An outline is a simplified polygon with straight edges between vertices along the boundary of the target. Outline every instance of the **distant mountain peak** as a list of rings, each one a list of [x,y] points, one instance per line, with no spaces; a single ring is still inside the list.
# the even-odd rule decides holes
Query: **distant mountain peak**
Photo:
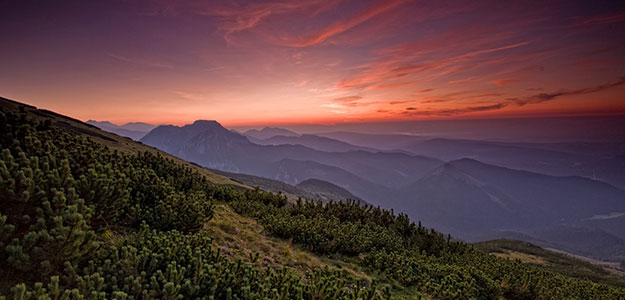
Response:
[[[484,183],[465,172],[454,166],[453,162],[447,162],[438,167],[428,175],[419,180],[431,180],[435,178],[445,178],[452,181],[461,182],[464,184],[468,184],[477,187],[481,187],[485,185]]]
[[[257,129],[252,129],[245,132],[244,131],[244,135],[249,136],[253,138],[260,139],[267,139],[276,136],[299,136],[301,135],[293,131],[281,128],[273,127],[265,127],[259,130]]]
[[[143,122],[129,122],[123,125],[143,125],[154,126],[154,125]]]
[[[220,123],[215,120],[197,120],[195,121],[194,121],[193,125],[209,125],[223,127]]]
[[[241,134],[223,127],[220,123],[215,120],[196,120],[191,124],[187,124],[183,126],[167,125],[160,125],[147,136],[145,137],[169,133],[174,133],[174,135],[178,135],[178,138],[189,139],[197,135],[216,134],[223,136],[241,137],[244,138]]]
[[[91,120],[86,121],[87,124],[89,124],[93,125],[97,127],[118,127],[118,125],[116,125],[108,121],[100,121],[89,119]]]
[[[280,131],[291,131],[286,129],[275,127],[271,127],[267,126],[263,128],[259,131],[263,132],[279,130]]]
[[[196,120],[190,125],[185,126],[200,128],[202,130],[216,130],[214,129],[222,130],[226,130],[227,132],[227,129],[223,127],[220,123],[214,120]]]

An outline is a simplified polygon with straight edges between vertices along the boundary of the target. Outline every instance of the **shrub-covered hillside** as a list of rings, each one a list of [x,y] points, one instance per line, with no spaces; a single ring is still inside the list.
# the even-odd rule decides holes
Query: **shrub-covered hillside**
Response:
[[[337,272],[324,269],[318,270],[308,278],[300,278],[288,271],[263,268],[224,256],[211,247],[211,237],[199,230],[204,222],[212,217],[214,200],[230,202],[246,198],[245,194],[210,184],[204,177],[155,154],[128,155],[112,151],[87,139],[50,126],[50,122],[33,122],[26,115],[1,112],[0,116],[1,148],[0,174],[1,178],[0,227],[1,236],[0,273],[1,291],[10,299],[187,299],[191,298],[224,299],[335,298],[382,297],[372,288],[354,286],[342,279]]]
[[[492,256],[413,223],[406,216],[352,202],[326,204],[302,201],[290,205],[284,196],[256,190],[239,191],[210,183],[203,175],[168,158],[149,152],[134,154],[112,150],[86,137],[59,127],[46,120],[32,118],[25,112],[14,112],[2,109],[0,113],[0,287],[0,299],[394,299],[427,297],[441,299],[623,299],[625,290],[587,280],[570,278],[535,266]],[[367,273],[372,280],[361,280],[334,266],[316,268],[297,273],[289,266],[260,264],[255,254],[244,260],[225,254],[212,245],[211,236],[202,226],[213,217],[215,203],[228,205],[239,214],[256,219],[266,234],[286,240],[315,255],[346,261]]]

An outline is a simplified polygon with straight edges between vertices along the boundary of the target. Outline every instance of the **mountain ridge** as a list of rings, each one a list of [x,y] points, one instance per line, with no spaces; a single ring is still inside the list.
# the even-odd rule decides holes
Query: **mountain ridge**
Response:
[[[258,139],[250,140],[253,142],[260,145],[279,145],[283,144],[300,145],[308,147],[317,150],[327,152],[341,152],[356,151],[379,152],[380,150],[372,148],[357,146],[331,138],[318,136],[313,134],[303,134],[298,136],[288,136],[278,135],[262,140]]]
[[[261,140],[267,139],[278,135],[295,137],[300,135],[299,133],[286,129],[274,127],[264,127],[260,130],[256,129],[251,129],[241,133],[246,136]]]
[[[112,123],[108,121],[101,121],[89,120],[84,123],[95,126],[99,128],[116,134],[122,136],[128,137],[134,140],[138,140],[145,136],[148,132],[156,127],[154,125],[141,122],[132,122],[126,123],[122,125],[117,125]]]
[[[218,169],[231,172],[244,173],[274,179],[283,179],[286,183],[296,184],[309,177],[301,178],[297,176],[297,182],[292,179],[285,179],[291,175],[281,173],[278,162],[285,163],[299,161],[313,161],[322,165],[333,166],[352,174],[361,174],[364,180],[386,186],[397,187],[410,182],[412,177],[420,176],[442,162],[427,157],[400,153],[380,152],[373,153],[360,150],[344,152],[329,152],[321,151],[301,145],[257,145],[244,136],[227,130],[215,122],[205,128],[196,125],[157,127],[140,141],[209,168]],[[366,201],[380,202],[380,199],[367,199],[366,194],[360,193],[354,193]],[[327,178],[316,177],[323,180],[332,181]],[[371,190],[363,186],[362,190]],[[341,185],[340,181],[333,180]]]

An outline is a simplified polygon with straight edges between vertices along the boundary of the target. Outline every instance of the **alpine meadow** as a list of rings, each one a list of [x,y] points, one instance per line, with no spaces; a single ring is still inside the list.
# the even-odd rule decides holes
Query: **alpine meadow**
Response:
[[[5,43],[0,51],[0,295],[0,300],[171,300],[175,299],[372,300],[625,300],[625,58],[625,3],[614,1],[557,1],[283,0],[164,0],[60,1],[10,0],[0,2],[0,32]]]

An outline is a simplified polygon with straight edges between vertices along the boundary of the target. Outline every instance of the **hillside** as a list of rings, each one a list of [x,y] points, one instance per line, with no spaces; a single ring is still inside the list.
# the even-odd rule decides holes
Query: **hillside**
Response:
[[[264,190],[276,193],[283,193],[290,201],[294,202],[299,198],[316,201],[342,201],[349,199],[362,201],[348,191],[327,181],[315,179],[308,179],[297,185],[291,185],[282,181],[245,174],[237,173],[233,173],[217,170],[211,170],[214,172],[222,175],[234,180],[253,187],[259,187]]]
[[[329,182],[317,179],[308,179],[299,183],[297,186],[304,189],[315,193],[322,196],[324,202],[335,200],[343,201],[348,200],[354,200],[359,202],[363,204],[367,203],[360,199],[347,190],[341,187]]]
[[[98,130],[89,130],[89,136],[79,134],[78,127],[61,123],[36,113],[34,108],[12,110],[17,104],[4,101],[0,111],[1,148],[0,182],[3,198],[0,204],[0,242],[3,246],[0,256],[0,294],[10,299],[80,299],[86,297],[102,299],[186,299],[201,298],[222,299],[418,299],[422,298],[445,299],[614,299],[625,297],[625,290],[587,280],[574,279],[539,267],[499,258],[475,250],[470,246],[410,222],[406,216],[352,202],[300,202],[290,205],[283,196],[257,190],[239,190],[211,183],[208,178],[215,175],[153,151],[129,151],[140,147],[134,141],[117,148],[106,147],[93,139],[105,139]]]
[[[527,242],[523,242],[514,240],[500,239],[489,241],[474,243],[475,247],[481,250],[495,255],[501,257],[513,259],[518,259],[526,263],[534,264],[564,275],[579,278],[592,280],[596,282],[601,282],[623,287],[625,287],[625,272],[612,268],[607,267],[596,262],[592,263],[587,260],[582,260],[570,255],[545,249]]]
[[[468,240],[479,240],[499,235],[504,231],[514,231],[549,243],[556,248],[601,259],[624,261],[625,248],[623,227],[613,225],[622,218],[619,214],[606,218],[597,217],[616,212],[625,211],[625,192],[605,183],[579,177],[558,177],[488,165],[471,159],[463,159],[450,162],[417,181],[402,191],[404,202],[398,205],[413,218],[420,219],[426,224]]]
[[[274,136],[270,138],[262,140],[257,139],[251,141],[260,145],[302,145],[316,150],[328,152],[338,152],[359,151],[378,152],[379,150],[372,148],[356,146],[334,139],[308,134],[304,134],[300,136],[281,136],[283,135]]]
[[[384,206],[390,205],[389,201],[395,193],[394,190],[367,180],[340,168],[311,161],[304,161],[285,159],[275,163],[271,166],[275,173],[278,180],[294,184],[298,184],[312,178],[322,178],[326,181],[335,184],[372,204]]]

